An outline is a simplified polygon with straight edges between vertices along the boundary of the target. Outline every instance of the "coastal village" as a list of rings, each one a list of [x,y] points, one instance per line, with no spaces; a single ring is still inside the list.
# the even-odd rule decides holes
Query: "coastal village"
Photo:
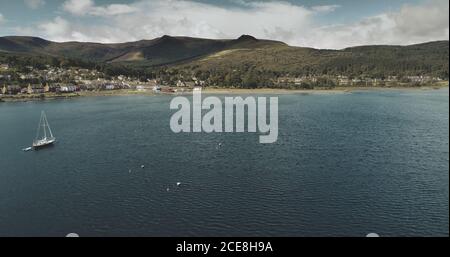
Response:
[[[115,77],[108,77],[100,71],[80,68],[58,68],[47,66],[46,69],[40,70],[28,66],[29,72],[20,72],[13,70],[6,64],[0,64],[0,95],[36,95],[49,93],[60,94],[67,94],[80,92],[109,91],[125,90],[161,92],[174,93],[176,89],[169,87],[164,87],[159,81],[154,79],[141,80],[122,75]],[[177,86],[187,86],[180,82]]]
[[[123,75],[111,77],[94,69],[50,67],[48,64],[45,69],[37,69],[31,66],[27,67],[25,72],[14,69],[7,64],[0,64],[0,95],[4,96],[18,96],[55,94],[53,95],[75,94],[78,92],[83,92],[124,91],[174,93],[191,91],[197,87],[221,87],[206,80],[197,79],[194,75],[187,79],[182,76],[174,80],[166,81],[156,78],[151,79],[135,78]],[[402,83],[406,83],[411,86],[418,86],[435,83],[444,81],[440,78],[427,76],[408,76],[400,78],[395,76],[391,76],[384,78],[367,78],[363,77],[351,78],[347,76],[306,76],[298,77],[286,75],[275,78],[271,81],[275,88],[300,89],[312,89],[307,85],[316,84],[323,84],[329,87],[395,87]]]

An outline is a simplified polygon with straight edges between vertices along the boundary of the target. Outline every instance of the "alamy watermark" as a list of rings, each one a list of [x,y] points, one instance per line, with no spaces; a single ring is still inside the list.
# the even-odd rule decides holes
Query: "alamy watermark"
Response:
[[[191,113],[191,101],[186,97],[180,96],[173,99],[170,104],[170,110],[179,110],[172,115],[170,122],[171,130],[175,133],[189,133],[191,132],[198,133],[202,132],[207,133],[229,133],[236,132],[261,133],[259,142],[265,144],[275,143],[278,138],[278,97],[270,97],[269,104],[269,113],[267,110],[267,97],[255,97],[249,96],[244,99],[241,97],[225,97],[224,105],[219,97],[210,96],[203,99],[201,89],[193,91],[192,108]],[[205,114],[202,118],[202,110],[210,110]],[[245,124],[246,108],[247,110],[247,127]]]

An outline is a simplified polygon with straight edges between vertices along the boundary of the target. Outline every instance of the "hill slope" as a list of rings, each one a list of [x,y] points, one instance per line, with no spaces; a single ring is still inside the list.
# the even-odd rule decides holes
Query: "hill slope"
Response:
[[[244,35],[237,39],[231,40],[218,40],[182,37],[165,36],[151,40],[143,40],[135,42],[110,44],[71,42],[59,43],[32,37],[0,37],[0,62],[2,56],[39,56],[38,61],[43,62],[49,59],[56,63],[61,59],[71,59],[84,61],[111,67],[127,67],[116,72],[124,72],[138,70],[154,70],[159,69],[170,70],[172,74],[194,74],[203,73],[205,77],[213,75],[223,79],[227,76],[233,76],[232,71],[241,77],[250,72],[271,77],[285,75],[301,76],[312,75],[337,75],[383,77],[391,75],[430,75],[448,79],[449,41],[440,41],[408,46],[368,46],[354,47],[341,50],[326,50],[298,47],[292,47],[278,41],[260,40],[248,35]]]
[[[322,50],[307,48],[284,46],[266,47],[249,49],[245,48],[219,52],[193,62],[179,66],[181,68],[193,68],[197,70],[217,70],[236,69],[248,67],[260,70],[269,70],[274,72],[289,73],[299,75],[315,74],[320,75],[359,75],[369,72],[373,75],[395,75],[400,72],[410,74],[422,73],[427,74],[435,73],[435,75],[448,76],[449,44],[448,40],[408,46],[366,46],[349,48],[341,50]]]
[[[249,36],[243,36],[236,40],[217,40],[182,37],[163,36],[163,37],[151,40],[143,40],[135,42],[111,44],[72,42],[57,43],[34,37],[0,37],[0,52],[35,55],[47,55],[57,57],[80,59],[87,61],[98,62],[143,62],[148,66],[167,64],[183,61],[231,48],[249,45],[255,46],[262,45],[284,45],[284,43],[274,41],[260,40],[255,39]]]

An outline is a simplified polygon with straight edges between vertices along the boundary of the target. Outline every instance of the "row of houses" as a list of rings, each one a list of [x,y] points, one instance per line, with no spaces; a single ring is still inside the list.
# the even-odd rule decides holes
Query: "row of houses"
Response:
[[[30,84],[26,87],[22,87],[18,85],[5,85],[1,87],[0,93],[4,95],[29,94],[40,94],[52,92],[53,93],[71,93],[81,91],[107,90],[130,89],[134,87],[123,83],[112,83],[90,84],[83,84],[79,85],[67,84],[60,84],[56,83],[54,84],[48,84],[42,85],[38,84],[34,85]]]
[[[16,85],[10,85],[8,86],[3,86],[1,90],[1,94],[6,95],[14,95],[18,94],[22,92],[22,88],[20,86]]]
[[[56,88],[52,87],[48,85],[29,85],[26,87],[21,87],[17,85],[7,85],[9,86],[4,85],[1,89],[1,93],[5,95],[6,94],[10,95],[21,94],[38,94],[55,91],[56,93]]]
[[[389,76],[385,78],[371,78],[367,77],[359,78],[351,78],[347,76],[339,75],[341,76],[322,76],[324,77],[312,76],[294,77],[286,76],[277,78],[276,82],[279,84],[291,84],[300,85],[303,83],[315,83],[319,81],[319,79],[328,79],[334,82],[338,85],[342,86],[363,84],[370,85],[377,85],[388,82],[400,82],[400,79],[396,76]],[[440,78],[428,76],[405,76],[407,77],[402,77],[401,81],[417,83],[423,83],[441,81],[443,80]]]
[[[59,92],[63,93],[79,91],[81,89],[77,86],[71,85],[48,85],[50,84],[42,85],[31,85],[31,84],[26,87],[22,87],[18,85],[4,85],[1,89],[1,93],[4,95],[28,94],[41,94],[51,92],[57,93]]]

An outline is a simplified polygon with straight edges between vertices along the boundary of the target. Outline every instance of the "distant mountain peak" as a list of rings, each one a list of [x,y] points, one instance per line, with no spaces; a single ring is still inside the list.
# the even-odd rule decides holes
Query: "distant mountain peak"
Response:
[[[178,40],[176,37],[171,36],[167,35],[164,35],[157,40],[160,42],[174,42]]]
[[[175,38],[169,35],[163,35],[160,39],[166,40],[168,39],[172,39]]]
[[[254,37],[250,35],[245,35],[245,34],[241,36],[236,40],[241,41],[257,41],[259,40]]]

